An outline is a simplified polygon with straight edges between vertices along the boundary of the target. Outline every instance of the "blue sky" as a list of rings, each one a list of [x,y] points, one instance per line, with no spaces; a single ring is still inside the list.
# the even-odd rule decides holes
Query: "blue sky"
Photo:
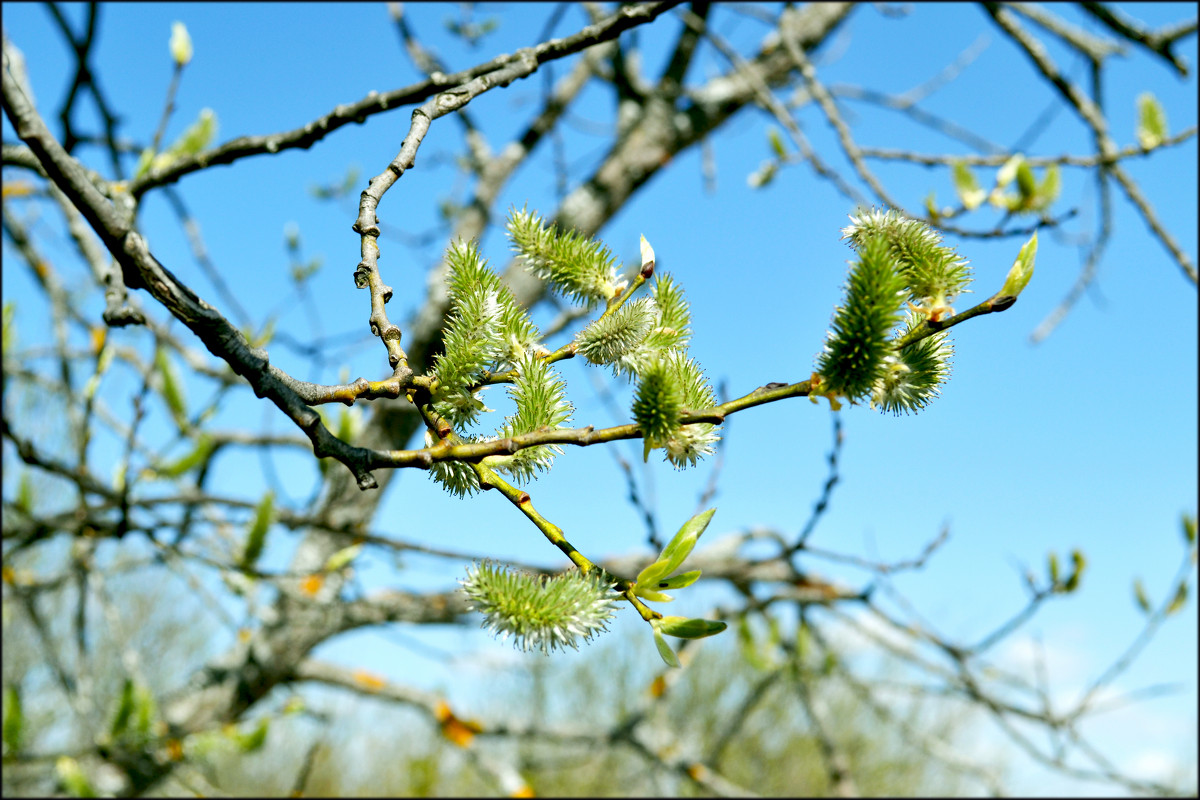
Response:
[[[1021,607],[1024,568],[1044,575],[1046,554],[1083,548],[1090,562],[1079,594],[1046,608],[1003,656],[1015,664],[1036,632],[1049,660],[1051,685],[1067,696],[1097,676],[1139,630],[1130,581],[1140,576],[1157,602],[1181,558],[1180,514],[1197,512],[1197,294],[1122,195],[1115,198],[1115,232],[1092,289],[1048,341],[1033,346],[1028,335],[1071,288],[1083,257],[1069,237],[1096,227],[1096,198],[1082,171],[1065,168],[1061,206],[1080,209],[1063,234],[1043,232],[1033,281],[1012,310],[956,327],[954,373],[941,398],[917,416],[891,417],[860,407],[845,411],[841,479],[812,544],[886,561],[912,557],[947,523],[953,536],[926,569],[894,582],[943,633],[972,639]],[[840,291],[849,252],[839,238],[851,204],[803,165],[789,166],[766,189],[752,190],[745,179],[769,154],[766,115],[751,110],[713,137],[718,192],[705,193],[699,150],[687,151],[642,190],[601,234],[618,256],[633,262],[643,233],[689,295],[695,333],[690,353],[735,397],[764,383],[807,378]],[[173,20],[186,22],[195,46],[165,139],[170,142],[207,106],[219,118],[219,140],[292,129],[343,103],[417,81],[383,5],[289,5],[140,4],[105,6],[93,62],[125,136],[146,143],[158,124],[171,68],[166,43]],[[364,182],[393,158],[409,124],[406,108],[339,131],[309,149],[193,174],[178,184],[225,279],[259,324],[271,308],[283,308],[278,329],[300,339],[365,332],[369,304],[350,278],[358,257],[354,201],[321,202],[308,193],[312,184],[336,182],[355,164]],[[861,7],[826,47],[817,66],[822,80],[899,94],[924,82],[983,36],[983,51],[961,76],[921,104],[1007,148],[1022,140],[1030,121],[1057,100],[977,6],[916,6],[901,20]],[[711,537],[760,525],[794,533],[802,527],[826,477],[831,412],[800,398],[732,416]],[[1169,623],[1117,687],[1176,684],[1180,692],[1101,717],[1094,731],[1122,767],[1173,757],[1195,766],[1197,683],[1196,604]],[[416,472],[395,481],[376,520],[375,532],[484,555],[558,564],[557,553],[498,496],[456,500]],[[388,226],[415,235],[435,227],[439,200],[461,195],[467,180],[452,165],[464,131],[455,119],[435,122],[416,164],[380,203],[384,279],[397,290],[388,313],[400,326],[425,297],[425,273],[445,242],[413,248],[386,234]],[[537,507],[591,557],[642,548],[646,533],[610,452],[591,448],[568,451],[530,491]],[[1119,147],[1134,143],[1135,97],[1151,90],[1166,108],[1172,134],[1196,123],[1196,83],[1135,52],[1110,66],[1103,100]],[[412,4],[405,7],[416,32],[457,70],[533,43],[552,6],[501,4],[479,7],[477,18],[497,17],[500,28],[472,52],[447,35],[442,22],[461,13],[456,6]],[[1194,142],[1125,165],[1194,263],[1196,256],[1196,148]],[[57,110],[68,84],[68,55],[44,7],[5,4],[4,33],[23,51],[41,113]],[[434,687],[443,670],[373,632],[327,644],[322,656]],[[967,147],[865,103],[845,100],[859,145],[966,154]],[[165,199],[152,195],[143,206],[141,222],[156,255],[211,303],[224,305],[193,260]],[[709,474],[705,467],[681,474],[660,463],[639,471],[662,532],[669,534],[692,513]],[[276,342],[271,362],[306,380],[386,375],[386,354],[376,341],[355,337],[324,370]],[[539,75],[477,99],[469,109],[497,150],[520,127],[543,87]],[[605,143],[586,127],[611,118],[613,97],[597,89],[583,96],[563,142],[573,181],[599,162]],[[932,190],[943,206],[955,202],[947,171],[876,162],[877,173],[905,206],[918,210]],[[368,553],[359,566],[364,586],[446,586],[461,572],[461,564],[430,561],[397,574],[385,555]],[[999,289],[1022,241],[950,240],[975,267],[977,300]],[[508,186],[501,203],[550,211],[555,203],[551,150],[544,146]],[[325,259],[309,286],[320,307],[319,328],[292,291],[283,237],[289,223],[301,232],[304,256]],[[1086,154],[1089,134],[1065,108],[1025,150],[1036,155]],[[264,485],[260,458],[241,450],[222,457],[216,488],[256,498]],[[44,319],[5,242],[4,300],[16,300],[23,341],[33,341]],[[285,419],[245,391],[224,406],[218,424],[291,432]],[[576,424],[615,425],[578,363],[567,362]],[[811,105],[798,115],[807,137],[832,165],[851,174],[830,127]],[[295,502],[310,495],[316,470],[305,459],[279,458],[276,467]],[[405,632],[459,652],[493,647],[481,632]],[[1129,11],[1153,26],[1194,15],[1192,4],[1138,4]],[[762,26],[726,14],[717,29],[736,45],[758,42]],[[641,33],[647,72],[657,71],[670,35]],[[480,245],[497,268],[508,263],[506,242],[493,230]],[[84,275],[61,240],[46,247],[65,275]],[[851,569],[813,560],[811,569],[853,584],[868,580]],[[709,48],[691,74],[705,77],[727,67]],[[1086,71],[1051,41],[1049,50],[1073,80]],[[573,9],[556,30],[562,36],[585,24]],[[1031,767],[1015,790],[1046,790]],[[283,560],[293,541],[278,531],[271,552]],[[89,165],[104,172],[108,159],[84,149]],[[78,26],[84,7],[68,4],[64,13]],[[1180,50],[1196,66],[1195,37]],[[98,441],[99,462],[117,443]],[[640,463],[640,444],[620,451]],[[89,105],[80,127],[95,130]],[[995,222],[984,210],[973,228]]]

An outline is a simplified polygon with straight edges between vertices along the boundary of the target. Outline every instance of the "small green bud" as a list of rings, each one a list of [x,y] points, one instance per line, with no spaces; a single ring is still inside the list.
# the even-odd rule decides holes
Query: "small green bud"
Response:
[[[996,189],[1002,189],[1006,187],[1016,178],[1019,167],[1024,163],[1024,156],[1020,154],[1016,154],[1009,159],[999,170],[996,177]]]
[[[1140,579],[1135,579],[1133,586],[1135,601],[1141,611],[1147,614],[1151,613],[1151,603],[1144,586]]]
[[[761,167],[747,177],[747,184],[752,188],[761,188],[771,183],[776,175],[778,168],[778,162],[773,160],[767,160],[762,162]]]
[[[1063,585],[1063,592],[1068,593],[1076,591],[1082,578],[1082,575],[1086,567],[1086,558],[1081,550],[1075,549],[1071,554],[1073,572],[1067,577]]]
[[[341,549],[329,556],[324,566],[325,571],[330,572],[336,572],[350,565],[361,553],[363,546],[361,542]]]
[[[780,133],[774,126],[768,129],[768,138],[772,150],[779,159],[786,159],[787,155],[786,149]]]
[[[1140,95],[1137,99],[1138,111],[1138,121],[1136,131],[1136,136],[1140,145],[1146,149],[1151,149],[1160,145],[1167,136],[1167,121],[1165,112],[1161,104],[1153,94],[1148,92]]]
[[[1023,201],[1028,202],[1035,194],[1037,190],[1037,181],[1027,161],[1022,160],[1018,167],[1016,172],[1017,186]]]
[[[649,279],[653,274],[654,268],[656,263],[654,250],[643,235],[640,238],[641,269],[640,273],[644,279]]]
[[[969,211],[976,209],[986,200],[986,193],[979,186],[974,174],[964,162],[959,161],[954,164],[952,178],[958,198],[965,208]]]
[[[184,23],[177,21],[172,24],[171,36],[169,42],[169,49],[172,57],[178,67],[186,66],[193,57],[193,46],[187,29]]]
[[[1037,232],[1035,231],[1028,241],[1022,246],[1014,263],[1007,276],[1004,284],[998,295],[1005,296],[1017,297],[1028,284],[1033,274],[1038,245]]]
[[[725,622],[694,618],[690,619],[679,616],[667,616],[661,620],[660,628],[662,633],[679,638],[695,639],[708,637],[724,631],[727,626]]]
[[[1164,612],[1167,616],[1175,614],[1185,606],[1188,594],[1188,586],[1186,582],[1181,582],[1178,586],[1174,596]]]

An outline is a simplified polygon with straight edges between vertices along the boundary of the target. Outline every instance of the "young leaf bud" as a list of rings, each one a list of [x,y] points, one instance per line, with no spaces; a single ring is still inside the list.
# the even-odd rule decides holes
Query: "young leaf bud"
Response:
[[[1160,145],[1167,135],[1167,122],[1165,112],[1161,104],[1151,92],[1141,94],[1137,99],[1138,111],[1138,121],[1136,129],[1136,136],[1140,145],[1145,149],[1151,149]]]
[[[641,263],[641,274],[643,278],[648,280],[653,275],[655,264],[655,257],[654,250],[643,235],[640,239]]]
[[[660,627],[662,633],[679,638],[697,639],[717,634],[725,630],[727,626],[724,622],[699,619],[690,619],[678,616],[667,616],[662,619]]]
[[[1004,284],[998,295],[1016,297],[1022,292],[1029,282],[1033,274],[1038,244],[1037,233],[1036,230],[1031,237],[1022,247],[1014,263],[1007,276]]]
[[[189,63],[193,55],[193,48],[190,36],[184,23],[177,21],[172,24],[171,36],[169,42],[169,49],[172,57],[177,66],[181,68]]]

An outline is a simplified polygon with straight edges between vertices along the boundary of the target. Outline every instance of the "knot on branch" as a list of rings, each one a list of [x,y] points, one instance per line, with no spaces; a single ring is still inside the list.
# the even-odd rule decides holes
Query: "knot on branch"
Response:
[[[371,267],[366,261],[360,261],[356,267],[354,274],[354,280],[356,288],[363,289],[369,287],[369,278]]]

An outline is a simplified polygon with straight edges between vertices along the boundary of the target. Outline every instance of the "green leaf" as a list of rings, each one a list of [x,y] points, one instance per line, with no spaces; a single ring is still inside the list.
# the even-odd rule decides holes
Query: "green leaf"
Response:
[[[1151,613],[1151,602],[1146,592],[1145,588],[1140,579],[1135,579],[1133,586],[1135,600],[1140,610],[1147,614]]]
[[[747,178],[747,184],[752,188],[762,188],[773,182],[778,170],[778,162],[774,160],[764,160],[757,171],[750,174]]]
[[[55,767],[56,775],[66,794],[75,797],[97,797],[96,792],[86,774],[75,759],[67,756],[61,756],[56,760]]]
[[[1029,205],[1033,197],[1036,195],[1038,186],[1035,176],[1027,161],[1022,159],[1017,168],[1016,177],[1018,190],[1022,200],[1022,205]]]
[[[190,125],[168,149],[166,154],[170,155],[176,158],[196,155],[208,148],[215,138],[218,130],[217,116],[212,109],[206,108],[201,110],[195,122]]]
[[[662,660],[670,667],[679,668],[681,665],[676,654],[664,639],[661,629],[661,620],[653,620],[651,623],[655,644]]]
[[[130,678],[126,678],[123,683],[117,707],[114,713],[110,728],[110,736],[116,741],[127,729],[134,710],[135,695],[133,682]]]
[[[149,172],[154,160],[155,155],[155,151],[152,147],[147,147],[142,150],[134,171],[134,179],[136,180]]]
[[[694,618],[690,619],[679,616],[666,616],[660,622],[660,628],[663,634],[679,638],[696,639],[708,637],[724,631],[727,626],[725,622]]]
[[[663,550],[655,562],[641,571],[636,580],[638,584],[649,588],[653,588],[676,570],[689,555],[717,510],[713,508],[695,515],[684,524]]]
[[[1037,189],[1034,210],[1043,210],[1051,206],[1061,193],[1061,183],[1060,170],[1058,164],[1051,164],[1046,169],[1042,180]]]
[[[1003,296],[1018,297],[1028,284],[1033,275],[1038,245],[1037,231],[1036,230],[1022,247],[1006,278],[1005,282],[998,295]]]
[[[1082,550],[1076,549],[1071,552],[1072,566],[1072,572],[1066,579],[1063,585],[1063,591],[1066,593],[1072,593],[1078,589],[1083,573],[1086,567],[1086,560]]]
[[[362,411],[356,407],[341,409],[338,420],[336,436],[344,442],[352,442],[356,440],[362,428]]]
[[[17,495],[14,502],[14,507],[18,510],[28,515],[33,511],[34,499],[33,487],[30,472],[23,469],[18,485]]]
[[[662,589],[680,589],[691,585],[697,581],[702,574],[702,570],[697,569],[675,575],[664,580],[660,581],[657,588]]]
[[[233,733],[232,738],[235,744],[242,753],[249,753],[261,749],[265,743],[269,727],[269,719],[265,717],[259,719],[257,725],[252,731],[244,733],[239,731]]]
[[[240,329],[248,344],[252,348],[256,348],[265,347],[273,338],[277,322],[277,317],[273,315],[264,322],[262,329],[256,331],[251,325],[245,325]]]
[[[674,597],[650,588],[637,585],[635,588],[635,595],[651,602],[673,602]]]
[[[935,192],[931,190],[924,200],[926,212],[931,221],[935,223],[939,221],[941,214],[937,205]]]
[[[742,615],[738,617],[737,628],[737,639],[742,658],[757,669],[763,669],[766,665],[766,661],[759,652],[759,648],[754,631],[747,616]]]
[[[1188,594],[1188,586],[1186,582],[1181,582],[1177,588],[1175,594],[1164,613],[1168,616],[1172,615],[1183,609],[1186,603]]]
[[[266,536],[273,518],[273,491],[268,490],[263,496],[256,508],[254,517],[247,531],[242,554],[238,564],[244,568],[252,568],[263,551]]]
[[[317,256],[304,263],[296,263],[291,266],[291,277],[294,283],[298,285],[303,283],[320,269],[323,264],[323,257]]]
[[[778,129],[772,126],[768,130],[768,138],[772,150],[779,159],[787,159],[787,152],[783,140]]]
[[[182,429],[186,424],[186,406],[182,389],[173,362],[165,347],[161,346],[156,347],[155,358],[155,364],[159,379],[159,391],[178,426]]]
[[[699,538],[706,529],[717,508],[712,508],[695,515],[684,524],[660,554],[668,563],[666,574],[672,574],[691,553]]]
[[[168,464],[154,469],[155,476],[161,478],[176,478],[201,465],[207,461],[215,448],[215,443],[212,437],[207,433],[201,433],[192,450],[178,459]]]
[[[1057,587],[1060,582],[1060,570],[1058,558],[1056,553],[1052,551],[1048,554],[1048,573],[1051,584]]]
[[[1144,149],[1151,149],[1162,144],[1167,135],[1167,121],[1165,111],[1156,97],[1151,93],[1147,92],[1140,95],[1137,100],[1138,110],[1138,121],[1136,129],[1136,136],[1139,143]]]
[[[363,548],[363,544],[361,542],[341,549],[330,555],[326,561],[323,569],[328,572],[336,572],[341,570],[351,564],[360,554]]]
[[[1024,156],[1020,154],[1016,154],[1008,159],[998,172],[996,178],[996,189],[1002,189],[1008,186],[1017,175],[1018,169],[1025,161]]]
[[[152,732],[152,727],[157,715],[157,705],[153,694],[147,686],[135,685],[133,731],[141,742],[146,741]]]
[[[800,622],[796,627],[796,639],[795,643],[796,663],[803,666],[806,662],[810,653],[812,652],[812,633],[807,623],[802,618]]]
[[[24,720],[19,689],[13,685],[9,685],[4,688],[3,704],[2,738],[5,757],[14,755],[20,751],[24,732]]]
[[[967,210],[975,210],[986,200],[986,193],[980,187],[974,174],[964,162],[958,161],[952,167],[952,178],[956,193],[960,201]]]
[[[1197,540],[1197,516],[1185,514],[1182,519],[1182,525],[1185,542],[1189,545],[1194,545]]]
[[[99,356],[94,373],[90,376],[84,389],[83,395],[86,401],[90,402],[98,389],[101,380],[111,365],[114,355],[114,349],[110,347],[105,347],[101,343]],[[106,328],[101,327],[96,329],[100,331],[102,336],[106,337]]]

